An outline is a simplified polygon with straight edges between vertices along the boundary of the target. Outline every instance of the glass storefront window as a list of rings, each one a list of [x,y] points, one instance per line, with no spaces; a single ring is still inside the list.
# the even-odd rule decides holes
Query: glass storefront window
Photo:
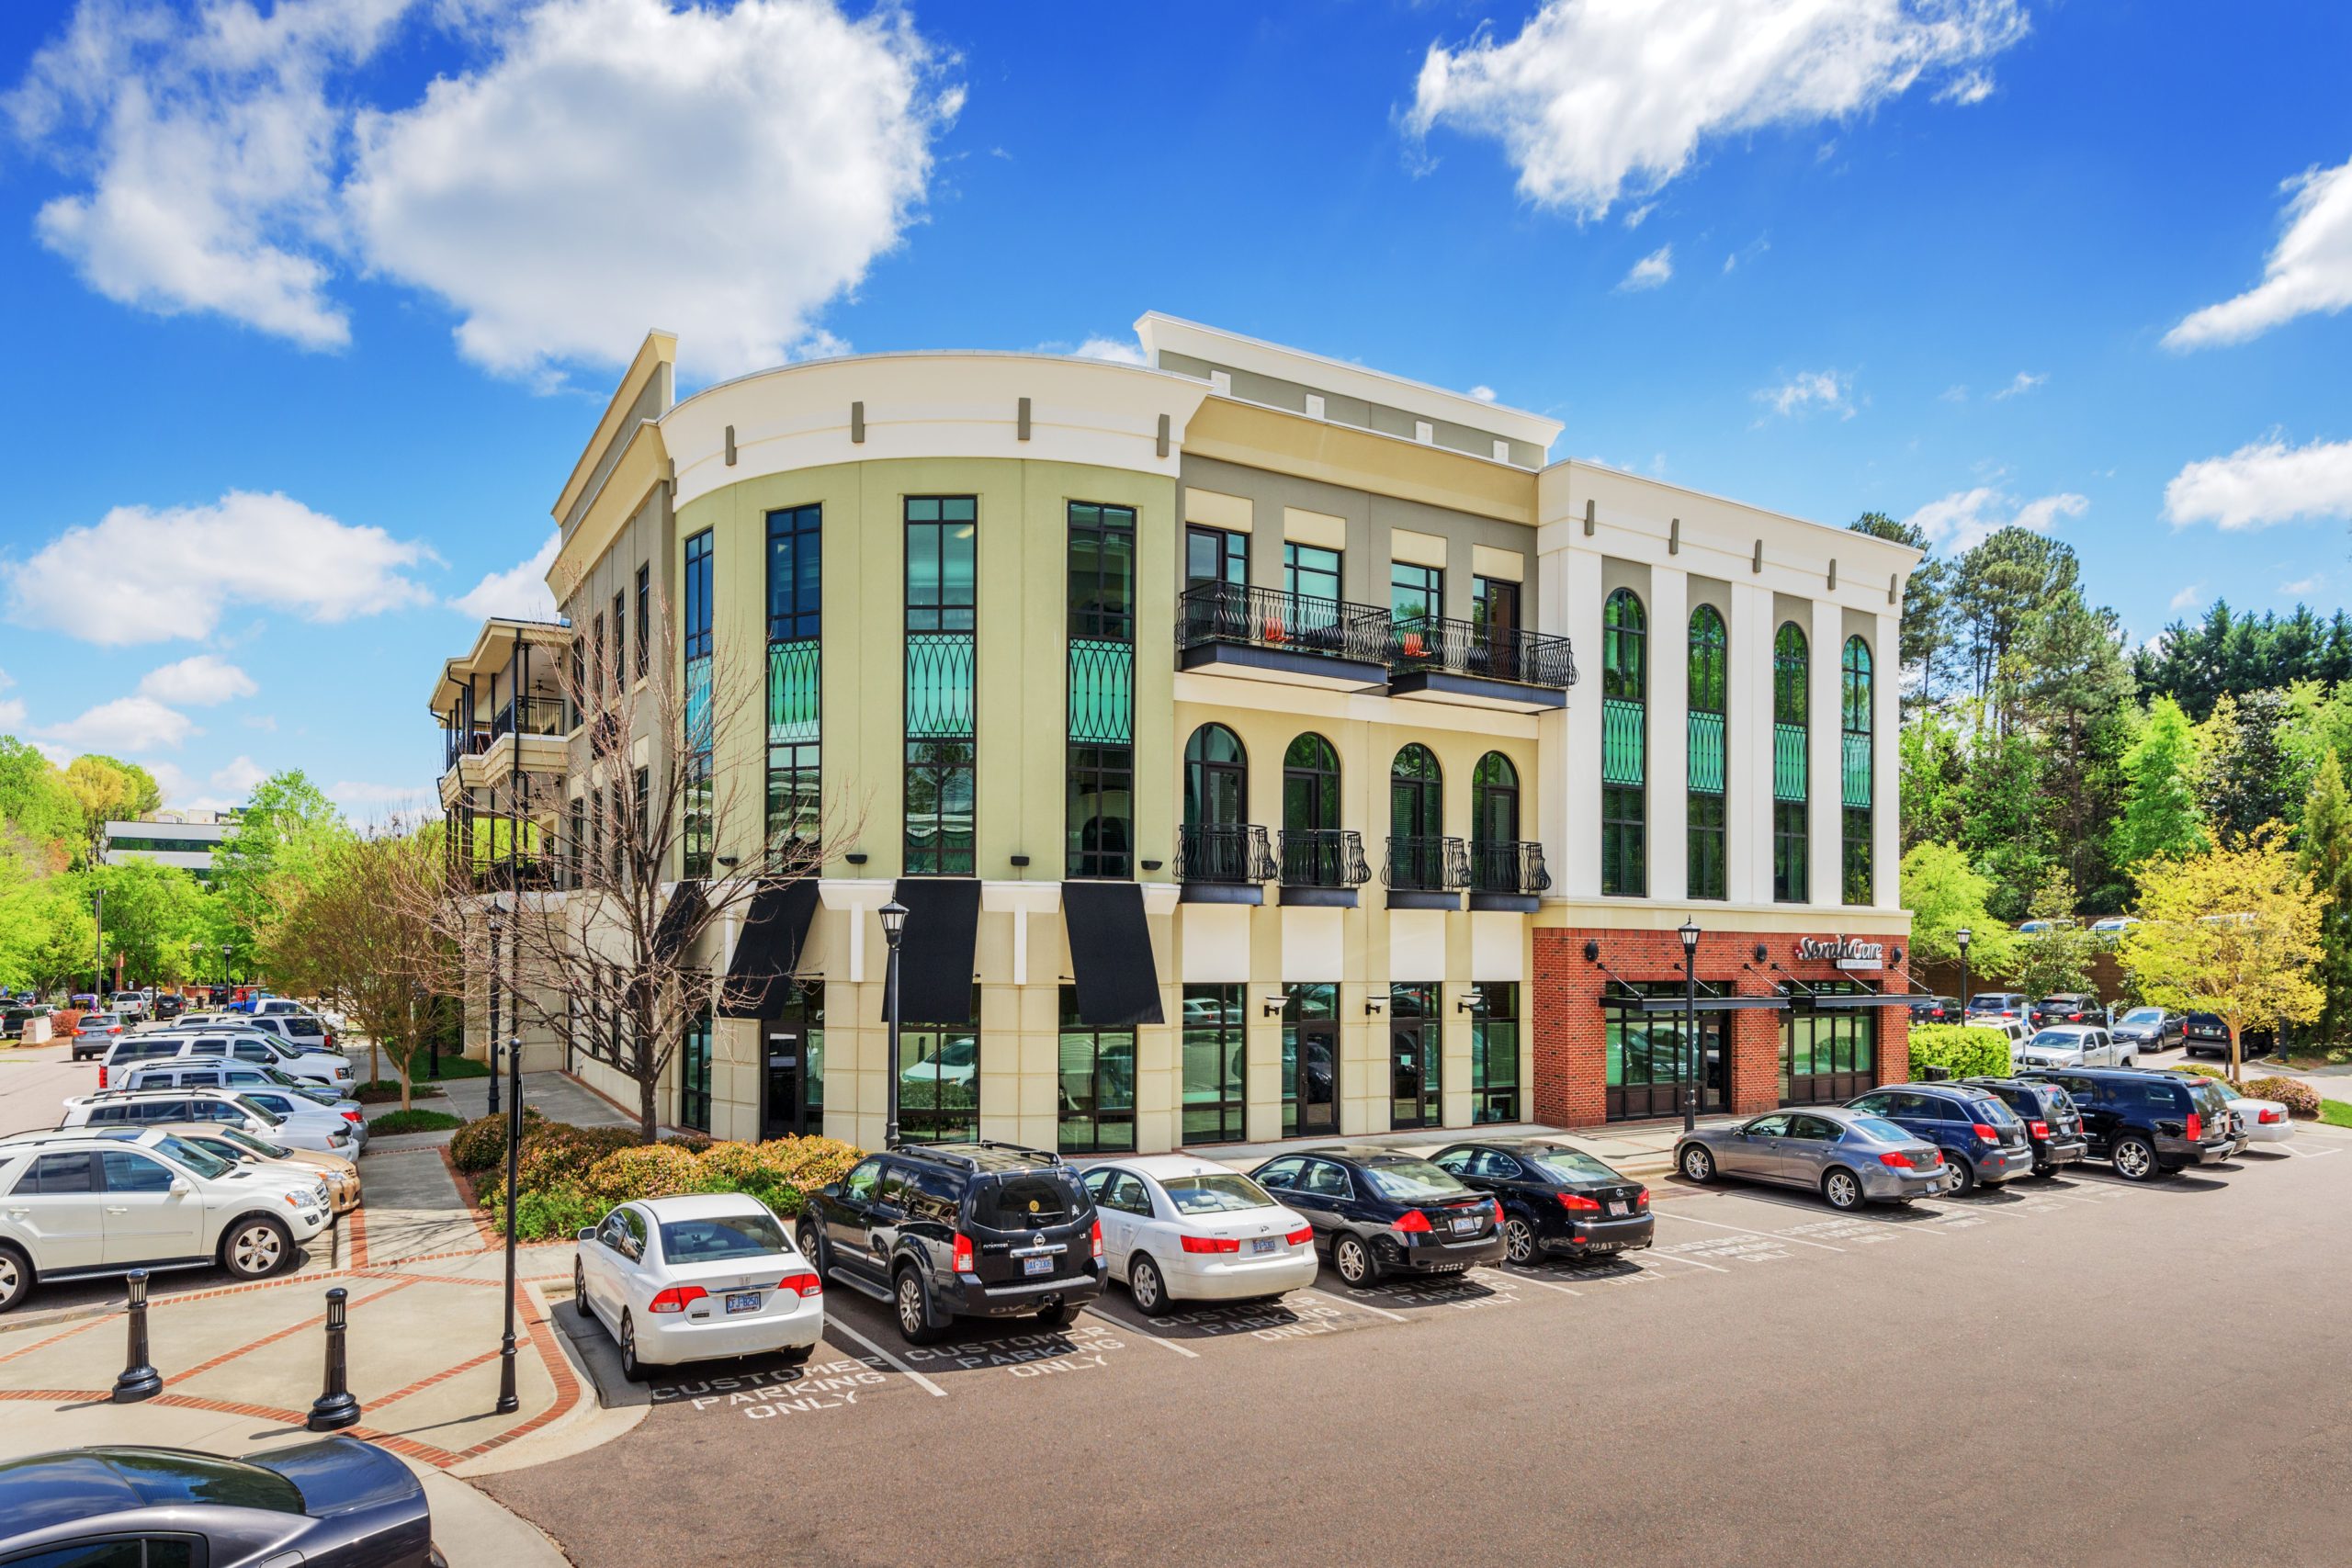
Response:
[[[978,1024],[944,1024],[901,1021],[900,1116],[901,1138],[911,1143],[968,1141],[978,1137],[980,1039]],[[969,1014],[976,1021],[980,1016],[980,998],[976,986]]]
[[[679,1126],[707,1133],[711,1123],[712,1046],[711,1021],[706,1015],[689,1025],[680,1050],[680,1081],[678,1109]]]
[[[1076,987],[1064,985],[1060,990],[1059,1079],[1057,1147],[1063,1153],[1132,1152],[1136,1145],[1135,1113],[1136,1039],[1134,1029],[1097,1030],[1079,1021]]]
[[[1185,1145],[1241,1140],[1245,1135],[1245,1062],[1243,988],[1240,985],[1193,985],[1183,987],[1182,1112],[1181,1142]]]
[[[1519,986],[1515,983],[1482,982],[1473,987],[1482,1004],[1473,1013],[1471,1066],[1472,1116],[1473,1122],[1516,1122],[1520,1116]]]
[[[1298,1136],[1301,1118],[1299,1058],[1301,1024],[1335,1024],[1338,1017],[1338,986],[1334,983],[1290,983],[1284,987],[1287,1003],[1283,1016],[1281,1069],[1283,1094],[1283,1136]],[[1336,1104],[1336,1084],[1326,1084],[1319,1080],[1308,1086],[1310,1093],[1321,1096],[1329,1103]]]

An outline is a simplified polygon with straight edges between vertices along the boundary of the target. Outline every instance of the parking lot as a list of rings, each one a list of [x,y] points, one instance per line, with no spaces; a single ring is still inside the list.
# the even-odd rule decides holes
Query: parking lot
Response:
[[[1142,1319],[1118,1286],[1067,1329],[973,1324],[925,1349],[904,1345],[878,1303],[831,1290],[827,1341],[806,1368],[737,1362],[657,1375],[645,1421],[611,1445],[483,1483],[589,1566],[642,1562],[649,1539],[707,1558],[884,1563],[951,1556],[961,1562],[1351,1562],[1442,1554],[1454,1562],[1523,1561],[1531,1549],[1583,1562],[1874,1562],[1926,1551],[1987,1562],[2342,1562],[2352,1551],[2352,1502],[2332,1480],[2352,1458],[2352,1340],[2340,1328],[2352,1268],[2341,1221],[2352,1183],[2352,1137],[2305,1125],[2287,1152],[2250,1151],[2230,1166],[2133,1188],[2096,1166],[1995,1193],[1841,1217],[1805,1195],[1759,1188],[1657,1186],[1657,1247],[1610,1264],[1482,1269],[1454,1279],[1351,1291],[1331,1275],[1283,1301]]]

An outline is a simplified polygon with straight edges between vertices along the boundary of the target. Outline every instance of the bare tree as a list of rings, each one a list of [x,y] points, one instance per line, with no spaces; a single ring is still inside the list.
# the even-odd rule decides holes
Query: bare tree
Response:
[[[458,969],[450,980],[494,974],[513,1029],[531,1024],[571,1040],[636,1083],[640,1134],[657,1136],[657,1088],[692,1027],[707,1015],[755,998],[701,964],[707,933],[744,914],[760,890],[812,875],[859,828],[804,789],[771,790],[764,767],[744,767],[744,758],[767,756],[772,652],[751,658],[702,646],[681,652],[665,604],[649,615],[651,645],[628,653],[575,626],[553,672],[572,735],[564,773],[515,774],[493,792],[492,810],[459,834],[454,855],[457,891],[439,899],[435,918]]]

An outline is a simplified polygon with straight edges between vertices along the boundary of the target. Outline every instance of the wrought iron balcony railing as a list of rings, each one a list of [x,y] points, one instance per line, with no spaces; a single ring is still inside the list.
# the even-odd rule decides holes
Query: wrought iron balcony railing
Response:
[[[1180,650],[1225,644],[1384,665],[1388,662],[1392,645],[1390,617],[1385,610],[1317,596],[1227,582],[1195,582],[1183,595],[1176,635]]]
[[[1472,892],[1525,896],[1538,895],[1552,887],[1541,843],[1531,841],[1474,840],[1469,844],[1470,885]]]
[[[1458,892],[1469,885],[1470,863],[1464,840],[1455,837],[1391,835],[1387,841],[1387,857],[1383,880],[1391,889],[1434,892]]]
[[[1350,888],[1360,886],[1370,880],[1370,868],[1363,855],[1360,833],[1351,829],[1285,829],[1280,836],[1279,860],[1282,882],[1303,887]]]
[[[492,735],[486,728],[476,725],[445,727],[445,771],[455,766],[463,757],[481,755],[488,748]]]
[[[1180,830],[1178,870],[1181,880],[1235,885],[1252,884],[1274,879],[1281,871],[1272,852],[1267,829],[1255,824],[1205,824],[1182,826]]]
[[[558,736],[565,733],[566,706],[562,699],[556,697],[525,697],[518,700],[511,700],[497,710],[491,726],[490,736],[493,739],[514,733],[539,736]]]
[[[1577,675],[1569,639],[1513,628],[1495,628],[1463,620],[1415,617],[1396,622],[1393,630],[1394,651],[1389,661],[1396,673],[1435,672],[1504,682],[1565,691],[1576,682]]]

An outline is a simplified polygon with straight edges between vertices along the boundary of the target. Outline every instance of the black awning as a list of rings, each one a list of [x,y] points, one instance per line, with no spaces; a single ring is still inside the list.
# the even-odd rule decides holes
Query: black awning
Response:
[[[1140,886],[1133,882],[1072,881],[1063,883],[1062,904],[1071,958],[1079,1021],[1094,1029],[1114,1029],[1165,1021]]]
[[[651,941],[654,954],[666,961],[674,961],[682,953],[707,908],[707,898],[700,881],[685,880],[675,885],[657,923]]]
[[[1702,996],[1696,999],[1695,1010],[1702,1013],[1743,1010],[1786,1010],[1790,1005],[1787,998],[1776,996]],[[1685,998],[1650,996],[1638,998],[1637,1009],[1644,1013],[1680,1013],[1686,1010]]]
[[[1898,992],[1880,993],[1818,993],[1810,999],[1810,1005],[1815,1010],[1849,1009],[1882,1007],[1909,1007],[1919,998],[1912,994]]]
[[[818,887],[811,878],[765,882],[752,894],[717,1012],[721,1018],[761,1019],[775,1016],[792,998],[794,977],[818,902]]]
[[[971,1025],[978,1021],[972,1016],[976,941],[980,892],[977,878],[901,878],[895,885],[893,897],[908,910],[900,948],[899,1012],[902,1023]]]

